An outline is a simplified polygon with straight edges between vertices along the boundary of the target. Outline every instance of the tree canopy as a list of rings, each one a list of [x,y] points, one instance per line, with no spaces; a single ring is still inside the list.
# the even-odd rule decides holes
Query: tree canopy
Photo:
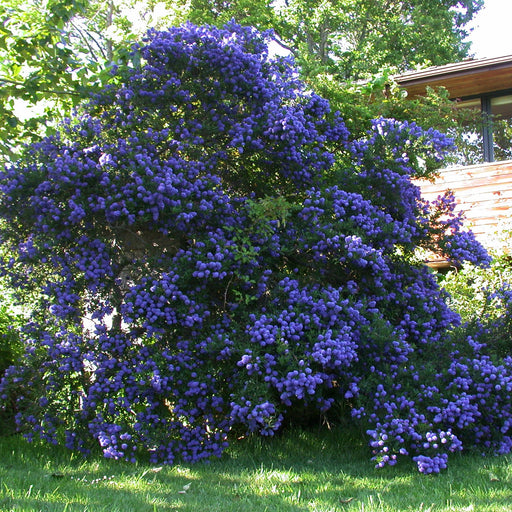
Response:
[[[112,1],[50,0],[43,2],[36,0],[7,0],[0,5],[0,18],[2,22],[0,29],[0,141],[1,161],[12,158],[21,144],[55,130],[56,124],[93,91],[101,89],[109,80],[112,66],[122,62],[132,43],[140,38],[150,26],[159,27],[159,23],[176,24],[182,21],[176,9],[145,3],[141,9],[140,3],[130,1]]]
[[[313,76],[320,71],[333,74],[340,80],[356,80],[378,72],[385,67],[393,67],[399,72],[424,64],[437,65],[458,61],[469,55],[470,43],[464,41],[468,34],[467,25],[483,4],[483,0],[387,0],[380,2],[368,0],[286,0],[275,2],[267,0],[218,2],[214,0],[191,0],[188,18],[197,23],[223,24],[233,17],[240,23],[252,25],[260,29],[273,28],[280,43],[292,53],[301,67],[303,76]]]

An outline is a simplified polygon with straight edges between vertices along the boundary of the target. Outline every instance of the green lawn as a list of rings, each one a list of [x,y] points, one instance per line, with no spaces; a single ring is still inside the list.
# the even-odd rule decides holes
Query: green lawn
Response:
[[[250,440],[233,446],[223,457],[208,464],[181,464],[171,467],[114,462],[95,457],[86,460],[65,450],[29,445],[17,437],[0,437],[0,511],[116,512],[175,511],[198,512],[278,512],[313,511],[317,512],[436,511],[484,511],[493,512],[512,511],[512,456],[485,458],[469,455],[458,455],[451,458],[448,471],[436,476],[423,476],[417,473],[412,462],[405,462],[397,467],[376,470],[363,443],[354,436],[344,436],[339,432],[297,432],[284,438]]]

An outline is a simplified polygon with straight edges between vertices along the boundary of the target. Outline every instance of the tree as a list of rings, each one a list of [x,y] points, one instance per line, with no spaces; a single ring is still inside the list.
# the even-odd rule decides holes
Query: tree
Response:
[[[458,61],[468,56],[470,43],[463,42],[468,34],[466,27],[483,4],[483,0],[387,0],[381,3],[370,0],[285,0],[280,2],[236,0],[221,3],[214,0],[192,0],[188,17],[192,22],[223,24],[233,17],[240,23],[252,25],[260,29],[274,28],[276,39],[293,54],[300,66],[304,77],[314,76],[320,72],[327,72],[342,80],[357,80],[379,72],[383,67],[392,67],[402,71],[426,64],[437,65]]]
[[[0,18],[2,22],[0,33],[0,112],[3,122],[0,126],[0,152],[4,161],[15,157],[21,144],[36,139],[42,135],[53,133],[58,122],[94,91],[100,90],[108,83],[112,66],[122,61],[131,42],[139,39],[151,25],[158,29],[160,23],[169,24],[179,23],[178,4],[171,9],[149,2],[142,4],[129,0],[107,2],[71,0],[51,0],[47,2],[7,0],[0,5]]]
[[[452,212],[454,198],[446,197],[433,204],[424,203],[410,177],[426,173],[419,160],[438,166],[451,141],[434,130],[424,131],[413,123],[378,119],[366,139],[353,140],[340,118],[299,80],[297,70],[288,58],[269,59],[265,35],[232,23],[220,29],[187,25],[162,32],[153,31],[146,42],[116,74],[110,87],[96,95],[57,134],[27,148],[22,158],[0,173],[0,232],[6,253],[1,268],[22,301],[25,293],[39,292],[30,321],[20,332],[26,348],[22,361],[8,369],[0,386],[0,401],[5,404],[15,393],[18,425],[28,438],[39,437],[86,453],[98,443],[106,457],[133,460],[147,455],[154,462],[194,461],[221,454],[231,438],[243,431],[270,435],[297,416],[328,414],[336,405],[365,427],[378,465],[395,464],[399,456],[411,455],[424,473],[443,469],[449,453],[478,443],[506,450],[512,403],[505,383],[510,381],[510,361],[499,367],[469,337],[454,348],[449,332],[459,321],[429,270],[413,258],[417,246],[437,247],[454,259],[486,264],[488,256]],[[493,371],[504,391],[484,377]]]

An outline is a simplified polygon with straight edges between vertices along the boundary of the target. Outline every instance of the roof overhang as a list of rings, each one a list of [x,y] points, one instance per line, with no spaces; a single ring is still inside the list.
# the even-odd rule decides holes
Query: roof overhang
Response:
[[[512,55],[502,57],[462,61],[463,62],[427,68],[423,70],[407,72],[394,77],[397,83],[406,90],[411,97],[424,95],[427,87],[435,88],[442,86],[448,90],[451,98],[461,98],[474,96],[512,89]]]

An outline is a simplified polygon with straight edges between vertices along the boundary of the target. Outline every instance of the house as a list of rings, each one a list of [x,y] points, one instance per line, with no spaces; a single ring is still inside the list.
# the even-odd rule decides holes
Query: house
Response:
[[[448,189],[453,190],[457,199],[457,208],[465,211],[466,226],[472,229],[480,242],[486,247],[499,249],[502,244],[497,234],[501,224],[512,218],[512,130],[500,133],[501,140],[497,144],[495,119],[502,119],[502,126],[512,126],[512,56],[472,60],[408,72],[395,77],[396,82],[407,91],[409,97],[425,94],[427,87],[435,88],[441,86],[447,89],[451,99],[457,102],[457,107],[479,109],[482,115],[482,121],[479,133],[473,133],[468,136],[479,138],[475,146],[481,148],[481,153],[471,165],[452,166],[440,171],[440,177],[433,183],[423,181],[419,183],[425,199],[433,199]],[[442,261],[430,262],[432,266],[446,266],[448,262]],[[505,124],[508,119],[511,123]]]

